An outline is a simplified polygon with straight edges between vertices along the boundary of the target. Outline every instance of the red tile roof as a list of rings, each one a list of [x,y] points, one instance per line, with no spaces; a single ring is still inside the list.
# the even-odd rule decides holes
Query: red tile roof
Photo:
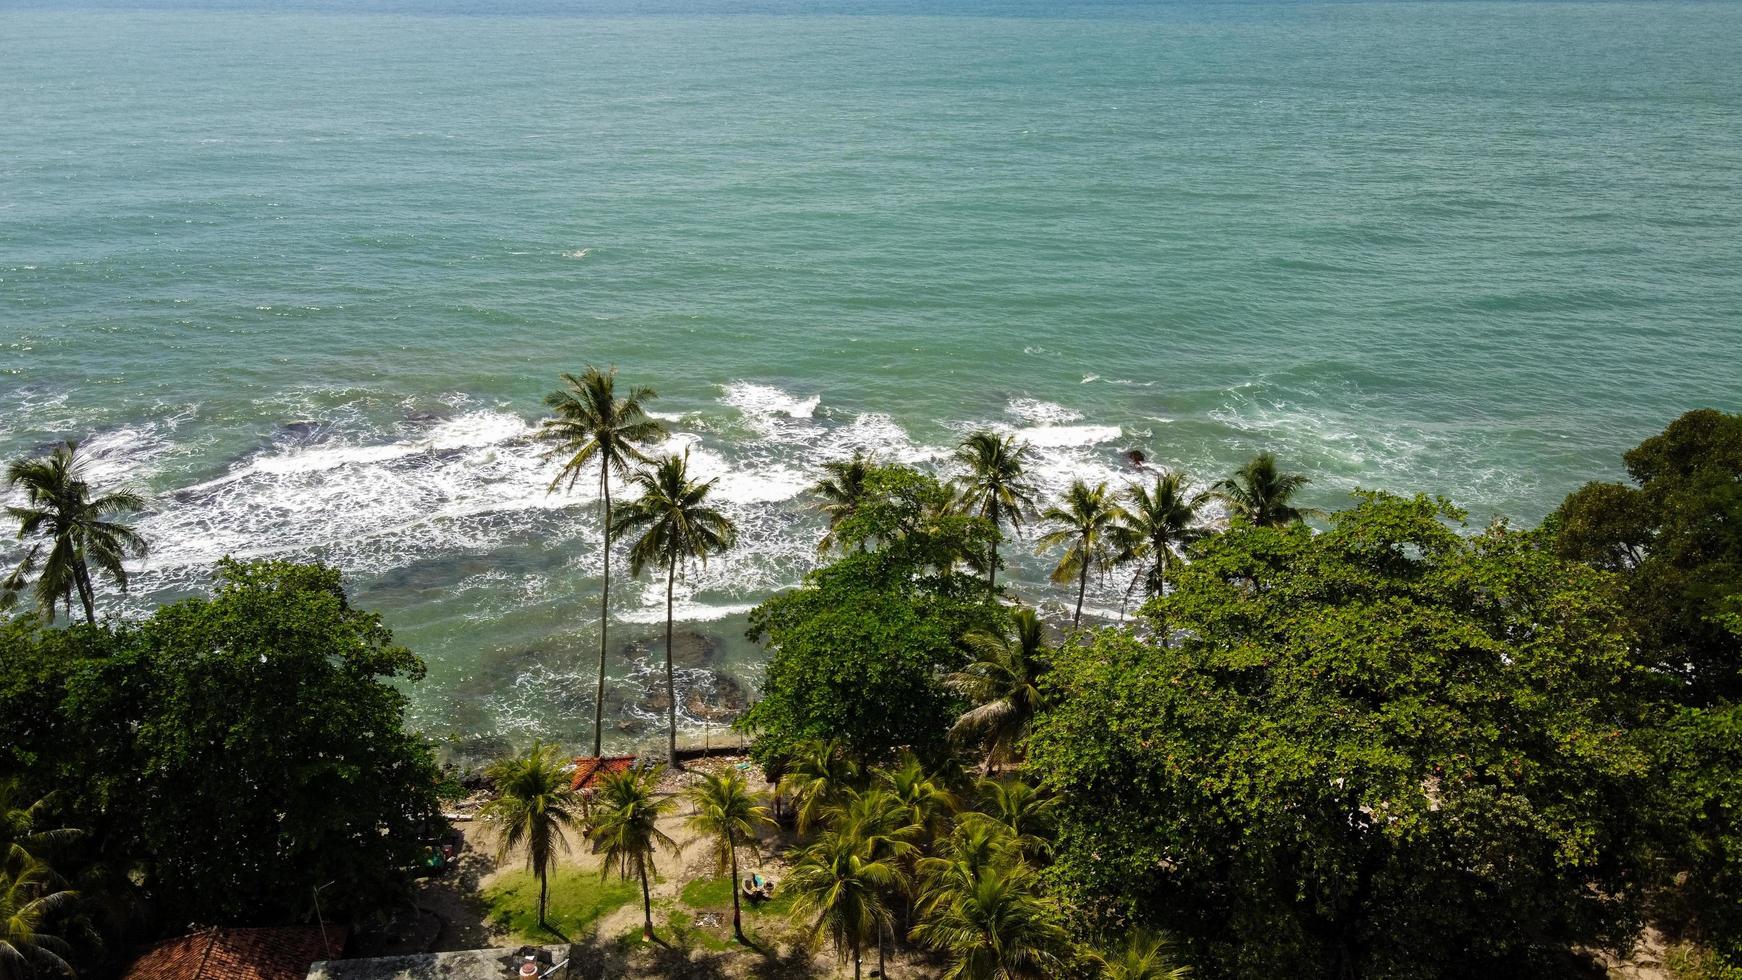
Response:
[[[579,790],[592,789],[601,784],[605,776],[625,772],[632,768],[636,761],[636,756],[620,756],[616,757],[576,757],[575,762],[575,769],[572,785],[572,789]]]
[[[134,961],[122,980],[304,980],[313,962],[337,958],[342,955],[346,934],[345,929],[328,926],[324,940],[320,928],[234,928],[205,930],[157,944]]]

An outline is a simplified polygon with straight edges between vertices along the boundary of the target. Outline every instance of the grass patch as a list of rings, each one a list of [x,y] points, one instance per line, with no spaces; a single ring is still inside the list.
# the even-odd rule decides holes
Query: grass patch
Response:
[[[551,925],[573,940],[590,933],[600,919],[626,905],[640,902],[640,885],[635,881],[601,880],[597,873],[578,869],[564,869],[550,877],[547,916]],[[488,919],[521,939],[545,941],[550,934],[537,925],[538,880],[529,872],[521,871],[504,877],[483,894]]]
[[[685,885],[681,893],[682,902],[695,909],[716,910],[730,907],[732,902],[733,881],[726,877],[694,879]]]

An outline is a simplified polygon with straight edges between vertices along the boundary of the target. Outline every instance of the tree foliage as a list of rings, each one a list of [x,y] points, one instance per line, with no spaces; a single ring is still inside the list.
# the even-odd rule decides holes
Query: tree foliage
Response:
[[[425,741],[404,728],[405,695],[387,681],[422,677],[423,663],[398,644],[377,616],[351,607],[334,569],[272,561],[246,563],[224,560],[212,595],[165,606],[138,627],[118,631],[113,654],[84,663],[71,679],[61,712],[85,734],[78,753],[62,770],[101,816],[110,843],[132,857],[154,905],[188,921],[259,924],[293,919],[310,907],[314,886],[336,883],[321,894],[327,910],[368,907],[390,896],[420,852],[420,834],[437,811],[437,770]]]
[[[1470,538],[1448,525],[1462,517],[1444,502],[1367,493],[1323,533],[1242,523],[1206,543],[1154,610],[1186,637],[1172,648],[1109,630],[1062,653],[1049,702],[1031,737],[1031,764],[1060,794],[1055,871],[1068,893],[1105,923],[1144,923],[1176,929],[1204,964],[1226,975],[1421,977],[1527,970],[1538,953],[1627,941],[1638,920],[1641,889],[1632,869],[1638,833],[1632,804],[1648,772],[1648,757],[1626,726],[1639,673],[1630,660],[1613,577],[1554,557],[1530,535],[1497,526]]]

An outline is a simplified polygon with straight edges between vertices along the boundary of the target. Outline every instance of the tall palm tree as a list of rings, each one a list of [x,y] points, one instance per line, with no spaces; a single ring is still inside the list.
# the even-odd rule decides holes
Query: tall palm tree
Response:
[[[1192,974],[1189,968],[1175,962],[1171,945],[1164,936],[1141,929],[1135,929],[1127,934],[1125,943],[1114,951],[1097,956],[1101,966],[1099,977],[1103,980],[1186,980]]]
[[[45,863],[18,852],[0,856],[0,980],[27,980],[46,970],[70,976],[74,973],[64,957],[72,954],[72,944],[48,931],[54,918],[77,900],[77,893],[59,887],[59,880]]]
[[[1049,649],[1045,641],[1045,628],[1034,608],[1018,607],[1013,613],[1013,635],[1005,636],[981,630],[972,631],[963,637],[976,659],[962,671],[953,672],[945,682],[973,706],[957,718],[951,733],[959,739],[981,739],[987,747],[984,768],[989,774],[998,764],[1016,761],[1021,757],[1021,744],[1040,706],[1040,680],[1046,670]]]
[[[1129,502],[1118,532],[1120,552],[1115,561],[1120,564],[1134,563],[1138,566],[1127,594],[1141,581],[1147,595],[1155,598],[1164,594],[1168,575],[1180,561],[1177,550],[1202,537],[1205,531],[1195,525],[1206,494],[1193,491],[1184,472],[1170,472],[1157,477],[1151,489],[1138,485],[1129,488],[1125,496]]]
[[[35,538],[49,550],[41,559],[35,591],[38,608],[52,620],[57,601],[71,614],[72,595],[76,590],[88,622],[95,622],[92,566],[110,576],[124,593],[129,585],[124,559],[144,557],[148,549],[145,540],[117,516],[142,509],[146,501],[139,494],[124,490],[95,495],[85,476],[85,461],[75,440],[69,440],[44,458],[14,460],[5,471],[8,486],[23,493],[25,506],[7,506],[7,513],[18,522],[18,537],[22,540]],[[25,558],[28,564],[36,559],[35,549]]]
[[[627,881],[633,875],[639,878],[644,902],[644,941],[653,939],[649,877],[657,849],[673,855],[680,853],[681,846],[658,828],[658,819],[676,809],[677,801],[669,796],[661,797],[655,792],[662,769],[656,767],[651,769],[634,769],[607,775],[597,791],[588,820],[588,835],[595,853],[601,855],[601,874],[607,876],[614,870],[621,880]]]
[[[545,402],[553,414],[540,423],[539,438],[552,444],[545,458],[562,460],[561,468],[549,487],[550,493],[565,488],[571,491],[587,466],[597,461],[599,493],[603,508],[602,585],[600,609],[600,633],[592,755],[601,756],[609,600],[612,509],[610,490],[613,476],[627,475],[633,464],[647,460],[642,446],[667,435],[663,423],[648,416],[643,404],[657,397],[653,389],[639,386],[620,399],[615,392],[616,368],[603,372],[590,365],[582,375],[561,374],[564,387],[546,396]]]
[[[1276,457],[1267,451],[1257,455],[1228,478],[1218,481],[1211,492],[1228,506],[1233,516],[1258,527],[1281,527],[1301,521],[1320,512],[1312,508],[1294,507],[1292,501],[1296,493],[1311,482],[1306,475],[1280,472]]]
[[[487,769],[499,795],[480,810],[481,815],[493,824],[498,836],[497,861],[505,861],[513,852],[524,849],[529,869],[539,881],[538,924],[547,926],[548,874],[556,866],[558,852],[570,851],[566,831],[581,830],[582,799],[573,786],[555,747],[536,742],[525,754],[500,760]]]
[[[1123,512],[1111,495],[1105,481],[1092,488],[1078,479],[1071,486],[1062,502],[1047,509],[1042,517],[1057,526],[1039,540],[1043,551],[1063,547],[1067,550],[1052,573],[1054,583],[1064,584],[1075,578],[1079,587],[1072,627],[1079,627],[1086,586],[1091,570],[1103,571],[1114,563],[1116,556],[1112,540]]]
[[[761,805],[749,790],[743,776],[734,769],[722,774],[709,774],[684,794],[695,809],[687,821],[689,828],[714,842],[717,873],[729,872],[732,885],[734,934],[739,942],[749,942],[743,934],[738,881],[738,848],[746,847],[757,850],[757,829],[773,824],[767,807]]]
[[[841,963],[852,960],[855,979],[861,976],[861,958],[866,945],[892,927],[893,915],[887,896],[905,885],[904,876],[894,861],[871,856],[858,836],[849,828],[829,829],[800,853],[789,873],[785,887],[794,894],[793,917],[806,925],[814,942],[828,936]]]
[[[1025,466],[1033,454],[1030,446],[1011,435],[1001,437],[990,431],[980,430],[969,435],[954,452],[954,460],[967,470],[956,482],[961,492],[959,506],[986,519],[1001,533],[1006,523],[1016,532],[1035,505],[1034,488],[1025,475]],[[987,560],[988,590],[995,592],[995,576],[997,564],[997,539],[993,540]]]
[[[667,618],[665,667],[668,702],[668,758],[679,767],[676,742],[676,702],[673,657],[673,592],[676,579],[696,560],[705,565],[709,556],[729,550],[737,541],[734,522],[706,503],[714,481],[697,482],[688,478],[688,451],[682,456],[672,455],[660,460],[654,467],[638,471],[631,482],[642,491],[640,496],[627,505],[611,531],[614,535],[642,531],[630,552],[631,576],[639,577],[646,568],[660,564],[667,572],[666,603]]]
[[[818,553],[825,553],[833,549],[837,542],[836,531],[839,525],[855,514],[866,495],[866,478],[878,466],[875,455],[856,450],[850,459],[829,461],[822,464],[826,475],[808,490],[820,499],[818,509],[828,517],[828,531],[818,544]]]
[[[796,745],[779,789],[794,796],[798,832],[805,835],[830,809],[843,801],[860,779],[859,767],[838,742],[811,740]]]
[[[1040,980],[1065,974],[1067,939],[1056,905],[1039,894],[1034,872],[1019,863],[1007,866],[991,865],[949,889],[911,933],[914,939],[945,954],[951,960],[943,980]]]

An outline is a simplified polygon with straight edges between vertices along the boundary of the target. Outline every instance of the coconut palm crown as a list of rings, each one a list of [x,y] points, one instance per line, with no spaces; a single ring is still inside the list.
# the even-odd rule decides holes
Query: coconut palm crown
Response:
[[[676,701],[673,657],[674,583],[693,561],[705,564],[709,556],[729,550],[737,541],[734,522],[706,502],[714,481],[694,481],[689,476],[687,451],[683,456],[671,455],[636,473],[631,483],[641,494],[625,506],[611,531],[615,535],[641,531],[629,554],[632,575],[639,577],[646,568],[657,566],[666,570],[666,648],[665,663],[668,709],[668,758],[676,765]]]
[[[498,836],[497,861],[503,861],[516,851],[525,851],[528,868],[539,880],[538,924],[545,926],[548,894],[548,875],[556,865],[558,853],[570,850],[566,832],[581,830],[582,801],[562,763],[555,746],[535,743],[525,754],[497,761],[487,771],[499,795],[480,810],[480,815],[493,824]]]
[[[626,476],[634,464],[646,460],[644,445],[666,437],[665,425],[647,415],[644,404],[657,396],[651,388],[636,387],[623,397],[617,397],[615,386],[616,368],[603,372],[590,365],[580,376],[562,373],[563,387],[547,396],[545,402],[552,414],[541,422],[537,437],[551,444],[545,458],[561,461],[561,467],[549,487],[550,492],[573,488],[588,466],[597,462],[599,495],[604,510],[598,666],[596,687],[592,755],[601,755],[610,581],[611,525],[611,484],[613,476]]]
[[[825,553],[833,549],[838,542],[835,531],[841,523],[855,514],[866,496],[866,478],[878,465],[874,455],[856,450],[849,459],[828,461],[823,464],[824,477],[809,488],[809,492],[819,498],[818,509],[827,517],[829,530],[819,542],[818,553]]]
[[[949,675],[946,683],[972,706],[956,719],[951,734],[959,740],[977,740],[986,746],[985,771],[1021,759],[1022,743],[1041,705],[1040,680],[1047,667],[1048,648],[1043,624],[1033,607],[1020,607],[1012,612],[1013,630],[1009,636],[978,630],[969,633],[962,639],[976,659],[965,668]]]
[[[1033,455],[1032,448],[1012,435],[1001,436],[982,429],[970,434],[955,451],[953,459],[967,471],[955,481],[960,493],[958,506],[987,519],[1000,533],[1007,524],[1013,531],[1019,530],[1035,505],[1035,490],[1025,474],[1025,467]],[[997,543],[994,539],[987,562],[988,590],[996,591]]]
[[[1280,527],[1299,522],[1321,513],[1315,509],[1294,506],[1292,502],[1296,494],[1311,482],[1305,475],[1281,472],[1275,456],[1267,451],[1254,457],[1228,478],[1218,481],[1213,488],[1213,495],[1227,505],[1232,517],[1259,527]]]
[[[1118,534],[1120,551],[1118,563],[1138,565],[1133,578],[1133,589],[1140,583],[1148,596],[1157,597],[1164,594],[1168,576],[1181,562],[1178,550],[1202,537],[1206,531],[1197,526],[1198,514],[1206,498],[1206,493],[1193,491],[1185,473],[1172,472],[1157,476],[1152,486],[1133,485],[1126,491],[1127,507]]]
[[[680,853],[682,846],[658,828],[658,819],[676,809],[677,800],[659,795],[656,789],[662,769],[650,769],[632,769],[607,775],[596,792],[588,818],[588,837],[595,853],[601,856],[601,876],[608,876],[615,872],[621,880],[639,879],[643,896],[644,914],[643,938],[651,940],[653,936],[649,879],[653,870],[656,849],[674,855]]]
[[[1114,537],[1123,513],[1104,482],[1092,487],[1078,479],[1071,485],[1062,501],[1046,510],[1041,517],[1056,528],[1042,536],[1039,543],[1043,551],[1064,547],[1066,551],[1051,575],[1054,583],[1065,584],[1074,579],[1079,586],[1072,626],[1079,626],[1087,582],[1092,571],[1103,573],[1115,564],[1118,552],[1114,546]]]
[[[760,804],[748,788],[744,777],[735,770],[721,774],[706,774],[701,782],[691,787],[684,796],[695,809],[687,821],[689,828],[702,835],[714,845],[716,873],[729,873],[732,882],[734,936],[741,942],[748,942],[743,932],[738,879],[738,850],[745,847],[757,854],[757,830],[773,823],[767,807]]]
[[[16,460],[6,468],[7,487],[22,493],[24,506],[7,506],[6,511],[18,524],[18,539],[36,542],[17,571],[8,577],[7,592],[20,590],[23,577],[40,567],[33,593],[38,610],[52,621],[58,602],[71,618],[72,597],[76,592],[88,622],[96,622],[93,568],[108,575],[124,593],[129,582],[125,559],[145,557],[148,544],[130,525],[116,518],[145,507],[144,497],[127,490],[95,494],[86,476],[86,461],[76,440],[68,440],[45,457]]]

